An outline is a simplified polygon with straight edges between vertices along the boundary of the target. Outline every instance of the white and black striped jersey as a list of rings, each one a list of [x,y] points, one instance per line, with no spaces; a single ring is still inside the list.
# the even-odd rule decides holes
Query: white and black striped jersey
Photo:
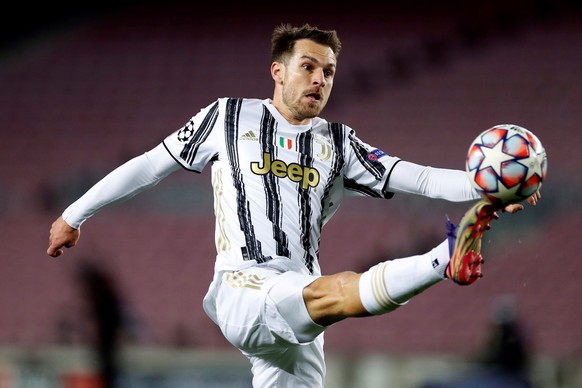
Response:
[[[275,258],[290,260],[290,267],[312,274],[320,275],[318,257],[321,229],[337,209],[344,195],[349,194],[388,198],[393,195],[385,189],[390,172],[399,159],[374,148],[357,138],[354,130],[343,124],[332,123],[320,118],[314,118],[309,125],[290,125],[267,99],[251,99],[221,98],[203,109],[184,126],[167,137],[163,143],[175,160],[188,170],[201,172],[208,163],[212,163],[212,180],[216,221],[215,240],[217,251],[217,270],[232,270],[256,263],[265,263]]]

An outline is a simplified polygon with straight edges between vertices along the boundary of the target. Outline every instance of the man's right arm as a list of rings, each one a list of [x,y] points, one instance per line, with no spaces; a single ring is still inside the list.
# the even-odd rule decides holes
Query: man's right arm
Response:
[[[173,159],[162,144],[151,150],[134,158],[112,171],[90,189],[81,197],[67,208],[63,213],[53,224],[51,229],[47,254],[54,257],[60,256],[63,252],[62,247],[71,247],[75,245],[80,235],[80,227],[83,222],[106,206],[126,200],[154,186],[171,173],[180,169],[180,165]]]

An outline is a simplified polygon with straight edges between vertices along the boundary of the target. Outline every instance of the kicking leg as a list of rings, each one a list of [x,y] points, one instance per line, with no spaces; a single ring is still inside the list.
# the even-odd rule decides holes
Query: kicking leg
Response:
[[[444,274],[448,261],[448,242],[445,241],[438,246],[425,254],[383,262],[374,266],[364,273],[344,272],[328,276],[322,276],[306,287],[303,292],[304,299],[310,315],[314,322],[326,326],[349,317],[359,317],[383,314],[394,310],[404,304],[410,299],[436,283],[444,279]]]
[[[457,227],[449,223],[448,239],[427,253],[406,258],[387,261],[374,266],[364,273],[344,272],[329,276],[322,276],[303,289],[303,296],[309,314],[315,323],[326,326],[350,317],[358,317],[383,314],[394,310],[404,304],[413,297],[446,278],[451,278],[456,284],[469,285],[482,276],[481,267],[483,260],[480,253],[481,239],[490,222],[497,217],[493,207],[487,201],[480,201],[471,207],[465,214]]]

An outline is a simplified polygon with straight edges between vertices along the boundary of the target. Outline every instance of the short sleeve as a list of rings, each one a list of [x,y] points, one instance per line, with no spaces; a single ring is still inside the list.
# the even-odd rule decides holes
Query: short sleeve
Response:
[[[220,143],[221,136],[219,116],[220,110],[220,102],[216,101],[203,109],[189,120],[186,124],[174,132],[164,139],[163,143],[166,148],[173,158],[185,168],[192,171],[201,172],[207,163],[217,157],[220,151]]]
[[[349,128],[345,151],[346,159],[346,165],[344,171],[344,188],[347,195],[361,195],[374,197],[391,198],[394,194],[386,190],[390,174],[393,168],[400,160],[398,157],[388,155],[380,149],[372,146],[358,138],[354,130]]]

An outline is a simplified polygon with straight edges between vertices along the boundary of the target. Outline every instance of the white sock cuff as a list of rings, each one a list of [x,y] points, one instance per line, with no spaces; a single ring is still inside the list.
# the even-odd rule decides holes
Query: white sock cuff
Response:
[[[394,310],[406,303],[398,303],[393,300],[387,291],[385,271],[389,263],[387,262],[383,262],[371,268],[361,275],[359,283],[360,299],[365,309],[371,314],[376,315],[380,315]]]
[[[439,275],[443,280],[445,277],[445,271],[448,264],[450,260],[451,252],[449,252],[449,245],[448,240],[445,240],[431,251],[431,263],[434,269]]]

